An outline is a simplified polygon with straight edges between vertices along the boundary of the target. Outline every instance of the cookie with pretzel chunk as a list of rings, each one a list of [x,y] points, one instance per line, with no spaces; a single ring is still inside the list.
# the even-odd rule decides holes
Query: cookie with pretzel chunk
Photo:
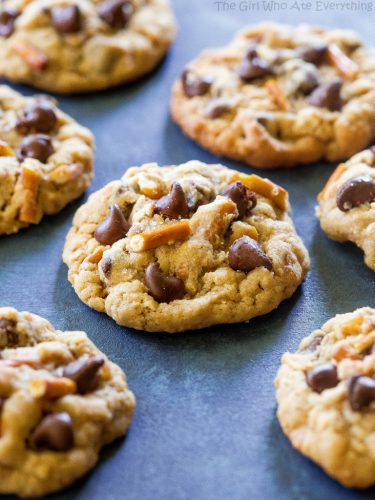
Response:
[[[48,321],[28,312],[19,312],[9,306],[0,309],[0,494],[16,494],[22,497],[36,497],[60,490],[69,485],[93,468],[97,461],[101,448],[126,433],[131,421],[135,402],[133,394],[128,388],[123,371],[94,346],[85,333],[80,331],[59,332]]]
[[[364,251],[365,263],[375,272],[375,147],[369,149],[355,155],[345,163],[340,164],[333,173],[318,197],[319,205],[316,210],[323,231],[331,238],[339,242],[350,241],[354,243]]]
[[[120,180],[112,182],[91,196],[76,214],[66,241],[63,258],[69,269],[69,279],[81,300],[98,311],[105,312],[121,325],[147,331],[175,332],[206,327],[211,325],[244,321],[272,310],[293,294],[304,278],[309,266],[308,254],[292,223],[287,191],[268,180],[255,175],[248,176],[220,165],[208,165],[198,161],[191,161],[181,165],[160,167],[157,163],[130,168]]]
[[[0,75],[12,81],[26,83],[51,92],[62,93],[86,92],[104,89],[136,79],[151,71],[160,61],[167,51],[174,37],[175,31],[175,22],[167,0],[35,0],[31,2],[27,0],[6,0],[1,4],[0,15]]]
[[[273,23],[264,23],[241,31],[228,46],[221,49],[204,51],[197,59],[188,64],[173,88],[171,108],[173,118],[187,135],[215,154],[244,162],[258,168],[289,167],[325,159],[332,161],[344,159],[365,148],[375,137],[375,49],[365,47],[354,32],[342,30],[331,30],[303,25],[295,27]]]
[[[278,408],[277,412],[278,418],[285,433],[295,448],[318,464],[331,476],[347,487],[356,488],[364,488],[375,484],[375,311],[367,306],[353,312],[339,315],[329,320],[320,328],[302,340],[296,352],[283,354],[281,367],[276,378]]]
[[[61,111],[54,100],[46,96],[25,97],[4,85],[0,89],[0,111],[1,115],[0,132],[0,235],[14,233],[31,224],[38,224],[43,216],[55,214],[63,209],[68,203],[77,198],[84,192],[91,182],[93,174],[93,137],[90,131]]]

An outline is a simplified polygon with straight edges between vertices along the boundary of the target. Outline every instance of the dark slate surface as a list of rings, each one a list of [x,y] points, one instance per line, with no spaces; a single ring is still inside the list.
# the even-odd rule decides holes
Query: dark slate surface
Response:
[[[0,304],[31,311],[47,318],[59,329],[85,329],[99,347],[125,370],[138,402],[133,424],[127,438],[106,448],[96,469],[72,488],[50,498],[175,500],[264,499],[328,499],[375,498],[375,489],[362,492],[346,490],[328,477],[316,466],[293,450],[283,435],[276,419],[273,381],[282,353],[296,348],[300,339],[336,313],[346,312],[365,305],[374,306],[374,274],[363,264],[361,252],[349,244],[340,245],[328,240],[321,231],[314,216],[315,197],[333,170],[333,165],[304,166],[293,171],[272,171],[267,174],[290,191],[296,225],[311,254],[312,270],[301,290],[274,313],[246,324],[216,327],[203,331],[175,336],[147,334],[120,328],[110,319],[91,310],[80,302],[67,280],[67,270],[61,261],[62,248],[73,214],[84,199],[73,204],[60,214],[14,236],[0,238]],[[160,68],[151,76],[136,84],[95,95],[60,98],[61,107],[94,131],[97,142],[96,176],[90,192],[119,177],[127,167],[151,161],[167,164],[176,164],[194,158],[213,163],[216,159],[184,137],[167,115],[170,85],[186,63],[205,47],[225,44],[236,30],[246,24],[270,18],[288,22],[302,21],[356,29],[370,42],[374,42],[374,13],[365,11],[373,2],[354,1],[341,12],[340,5],[328,7],[321,2],[311,2],[311,10],[301,2],[278,3],[282,10],[265,11],[264,4],[255,2],[252,11],[240,11],[250,3],[234,1],[232,11],[218,10],[218,4],[210,0],[175,0],[174,4],[180,27],[177,42]],[[227,165],[246,171],[246,167],[227,161]],[[33,93],[29,87],[17,87],[27,94]],[[305,10],[298,12],[293,6],[305,6]]]

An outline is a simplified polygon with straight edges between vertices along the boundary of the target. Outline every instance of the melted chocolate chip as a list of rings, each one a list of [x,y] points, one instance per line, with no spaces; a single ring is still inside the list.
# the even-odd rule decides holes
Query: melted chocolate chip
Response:
[[[5,9],[0,12],[0,37],[8,38],[13,32],[14,30],[14,26],[16,18],[19,16],[20,12],[14,9],[8,9],[10,8],[6,9]]]
[[[0,397],[0,413],[2,410],[3,406],[5,402],[5,398]]]
[[[310,343],[304,348],[302,352],[307,353],[309,353],[314,352],[321,343],[324,337],[325,336],[319,335],[315,337],[314,337]]]
[[[338,190],[336,197],[337,206],[341,211],[345,212],[364,204],[373,202],[375,199],[375,180],[368,176],[359,176],[348,180]]]
[[[148,292],[156,301],[168,303],[174,300],[182,299],[185,292],[184,282],[180,279],[176,277],[164,275],[161,271],[158,263],[150,263],[146,269],[145,280]]]
[[[29,133],[30,131],[47,133],[53,129],[56,123],[57,119],[56,115],[51,105],[45,101],[40,101],[29,106],[24,110],[23,114],[19,119],[16,126],[18,131],[22,133]]]
[[[247,50],[245,56],[246,59],[251,60],[258,57],[257,46],[256,44],[252,44]]]
[[[316,65],[321,64],[324,60],[328,50],[328,45],[323,43],[322,44],[318,44],[311,46],[303,47],[297,50],[298,56],[305,61]]]
[[[189,208],[185,194],[181,186],[178,182],[174,182],[171,187],[171,191],[165,196],[164,196],[157,201],[154,206],[154,212],[158,214],[162,215],[171,219],[186,218],[189,216]]]
[[[102,260],[101,265],[102,271],[106,278],[107,278],[111,275],[110,274],[112,266],[112,261],[110,257],[106,257]]]
[[[114,28],[120,29],[126,27],[130,19],[133,12],[133,8],[131,3],[126,0],[104,0],[99,6],[98,11],[101,18],[108,24]]]
[[[307,383],[315,392],[320,393],[327,389],[331,388],[336,387],[339,382],[337,374],[337,370],[336,366],[331,363],[324,363],[316,366],[308,371],[306,375],[306,379]]]
[[[257,203],[257,199],[256,194],[248,189],[241,181],[236,181],[223,190],[220,194],[229,198],[236,204],[238,211],[238,218],[242,219],[245,216],[249,215],[251,211],[255,207]]]
[[[273,74],[273,71],[271,67],[267,62],[256,57],[250,60],[246,58],[242,60],[237,71],[239,76],[243,81],[247,83],[259,78],[262,78]]]
[[[61,5],[51,8],[51,16],[52,22],[57,31],[61,33],[72,33],[80,31],[82,28],[82,16],[80,10],[77,5]]]
[[[311,94],[308,101],[312,105],[318,107],[322,107],[327,108],[331,111],[340,111],[343,105],[343,101],[341,95],[341,90],[343,83],[339,77],[326,84],[323,84],[316,88]]]
[[[70,416],[67,412],[51,413],[44,418],[35,429],[30,438],[30,443],[31,447],[37,450],[46,449],[59,452],[67,451],[74,447],[74,443],[73,422]]]
[[[49,157],[53,154],[54,150],[52,145],[51,140],[47,135],[39,134],[34,134],[36,135],[31,135],[23,139],[17,151],[17,156],[20,161],[26,158],[33,158],[38,160],[43,163],[46,163]]]
[[[194,75],[191,71],[185,70],[182,74],[181,79],[185,95],[190,98],[197,96],[201,96],[206,94],[209,90],[212,84],[212,80],[202,77],[197,76],[199,75]]]
[[[313,90],[317,88],[319,84],[317,77],[314,72],[306,70],[303,74],[303,78],[300,80],[298,88],[304,95],[306,95],[310,94]]]
[[[110,212],[108,216],[96,229],[94,236],[97,241],[102,244],[107,245],[111,245],[117,241],[125,237],[130,228],[130,224],[125,218],[121,209],[117,204],[112,204],[110,207]]]
[[[95,390],[99,383],[98,372],[104,363],[104,359],[98,356],[93,357],[85,357],[69,364],[63,371],[63,376],[75,381],[77,385],[77,391],[80,395]]]
[[[243,236],[236,240],[230,247],[228,256],[230,267],[235,270],[247,273],[258,267],[264,267],[270,270],[272,267],[272,263],[268,257],[257,242],[248,236]]]
[[[366,409],[375,399],[375,380],[367,376],[352,376],[348,381],[348,392],[349,402],[351,407],[354,411],[358,411]]]

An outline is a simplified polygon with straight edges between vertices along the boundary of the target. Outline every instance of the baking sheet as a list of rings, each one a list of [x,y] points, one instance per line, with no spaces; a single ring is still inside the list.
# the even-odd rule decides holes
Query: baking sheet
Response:
[[[128,437],[106,448],[96,469],[73,487],[50,498],[175,500],[192,499],[326,499],[375,498],[375,489],[359,492],[345,489],[329,478],[316,466],[292,449],[276,421],[273,381],[282,353],[296,348],[300,339],[334,315],[367,305],[374,306],[374,273],[364,266],[361,252],[352,245],[330,242],[321,231],[314,216],[315,198],[335,166],[319,164],[290,171],[270,171],[266,175],[290,191],[296,226],[311,254],[312,270],[302,288],[272,314],[245,324],[215,327],[203,331],[173,336],[136,332],[119,327],[109,318],[93,311],[80,302],[67,280],[67,269],[61,261],[62,248],[73,215],[87,195],[55,217],[45,218],[42,223],[13,236],[0,238],[0,304],[31,311],[47,318],[60,330],[84,329],[99,347],[126,371],[130,386],[137,396],[137,409]],[[180,26],[178,38],[168,57],[154,74],[137,83],[94,95],[59,98],[62,108],[95,132],[97,145],[96,175],[89,193],[120,177],[129,166],[155,161],[161,164],[176,164],[195,158],[209,163],[217,160],[186,138],[169,118],[168,105],[171,84],[186,63],[205,47],[225,44],[236,30],[247,24],[267,19],[289,22],[306,22],[357,29],[368,42],[375,42],[374,12],[365,12],[373,3],[353,0],[351,9],[330,8],[322,2],[311,2],[311,9],[296,10],[296,2],[272,2],[279,10],[266,11],[263,2],[225,2],[234,6],[225,11],[223,4],[209,0],[175,0],[174,5]],[[242,165],[223,160],[227,166],[250,171]],[[16,85],[23,93],[32,94],[33,89]]]

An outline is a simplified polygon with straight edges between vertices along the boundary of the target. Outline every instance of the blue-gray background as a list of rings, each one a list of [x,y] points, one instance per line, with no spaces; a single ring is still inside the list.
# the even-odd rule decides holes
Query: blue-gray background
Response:
[[[375,490],[360,492],[346,490],[328,477],[316,466],[293,450],[276,421],[273,381],[283,351],[296,349],[300,339],[336,313],[346,312],[365,305],[374,306],[374,274],[363,264],[361,252],[349,244],[342,245],[329,241],[321,231],[314,216],[315,198],[335,166],[321,164],[302,167],[292,171],[270,171],[267,175],[290,191],[296,226],[311,254],[312,270],[300,291],[271,314],[247,324],[220,326],[199,332],[169,336],[130,331],[117,326],[112,320],[91,310],[80,302],[67,280],[67,270],[60,260],[63,244],[74,213],[83,199],[71,205],[60,214],[14,236],[0,238],[0,304],[31,311],[47,318],[59,329],[84,329],[101,349],[126,371],[129,383],[138,398],[133,425],[127,438],[105,449],[95,470],[73,487],[53,498],[162,500],[279,499],[317,499],[375,498]],[[213,163],[215,158],[185,138],[169,118],[168,105],[171,84],[185,64],[204,47],[226,44],[236,30],[247,24],[267,19],[289,22],[312,22],[334,27],[355,28],[369,42],[374,42],[374,5],[370,2],[352,1],[341,13],[339,4],[330,8],[321,2],[305,2],[305,10],[297,11],[302,2],[279,3],[281,10],[265,11],[263,2],[253,2],[252,10],[240,10],[250,4],[236,0],[229,11],[211,0],[175,0],[174,7],[179,23],[178,39],[166,59],[154,74],[138,83],[95,95],[59,98],[62,108],[94,131],[97,145],[96,175],[89,194],[120,175],[130,166],[156,160],[161,164],[177,164],[194,158]],[[228,166],[248,171],[243,165],[225,161]],[[32,94],[31,88],[17,87],[25,93]]]

